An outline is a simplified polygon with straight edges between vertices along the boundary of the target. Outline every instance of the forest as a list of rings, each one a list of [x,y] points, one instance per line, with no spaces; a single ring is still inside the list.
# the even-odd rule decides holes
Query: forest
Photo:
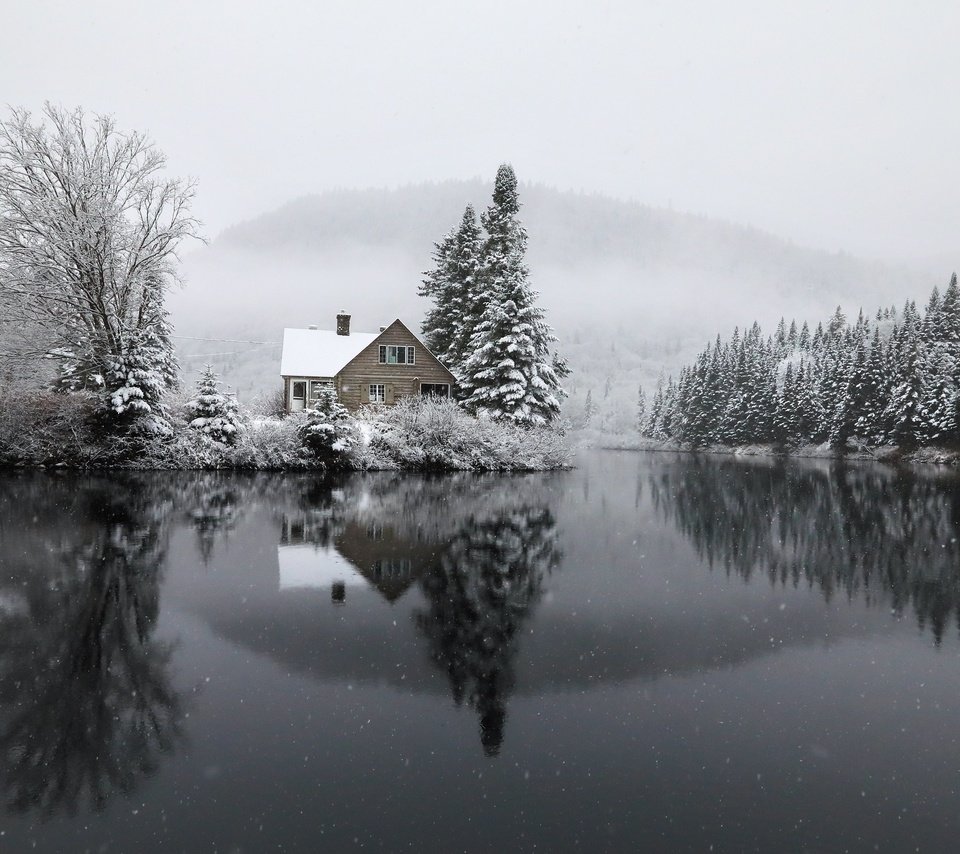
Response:
[[[765,337],[758,322],[742,333],[738,328],[727,342],[718,338],[676,377],[659,386],[647,411],[641,415],[641,432],[651,439],[670,440],[695,447],[770,444],[786,447],[826,444],[833,448],[895,446],[913,448],[930,445],[954,447],[960,439],[960,293],[955,273],[943,293],[934,287],[923,313],[910,300],[898,311],[894,306],[877,311],[871,320],[862,311],[851,324],[839,307],[829,321],[811,332],[809,325],[781,320],[774,334]]]

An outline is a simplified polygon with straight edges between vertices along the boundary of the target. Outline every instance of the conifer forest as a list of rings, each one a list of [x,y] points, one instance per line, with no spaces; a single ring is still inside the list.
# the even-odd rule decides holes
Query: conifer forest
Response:
[[[677,376],[660,385],[641,420],[641,432],[648,437],[694,446],[764,444],[792,447],[829,444],[832,448],[894,446],[913,449],[925,445],[954,446],[960,439],[960,293],[955,273],[942,295],[935,287],[922,313],[913,301],[877,311],[872,318],[861,312],[853,323],[838,308],[828,322],[811,331],[809,325],[781,320],[774,334],[765,336],[757,322],[745,331],[735,330],[728,342],[718,338]]]

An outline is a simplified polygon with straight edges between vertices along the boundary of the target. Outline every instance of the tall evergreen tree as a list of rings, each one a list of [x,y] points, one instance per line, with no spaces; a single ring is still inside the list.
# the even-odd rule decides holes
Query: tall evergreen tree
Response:
[[[511,166],[503,164],[498,171],[491,205],[481,218],[487,234],[480,253],[476,292],[486,302],[470,341],[470,353],[458,378],[465,397],[464,405],[471,411],[530,425],[545,424],[558,416],[563,392],[559,380],[569,372],[564,362],[551,352],[551,345],[556,339],[544,318],[544,311],[536,305],[536,294],[530,287],[524,259],[527,236],[518,216],[520,207],[516,177]]]
[[[481,233],[473,207],[468,204],[458,227],[447,234],[436,246],[433,254],[434,268],[425,275],[419,290],[420,295],[432,299],[434,305],[427,313],[421,327],[427,345],[456,376],[461,371],[469,348],[469,342],[483,309],[476,278],[481,240]]]

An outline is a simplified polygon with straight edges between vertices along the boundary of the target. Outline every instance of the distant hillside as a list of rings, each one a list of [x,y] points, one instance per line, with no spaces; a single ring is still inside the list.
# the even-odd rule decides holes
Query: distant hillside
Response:
[[[759,230],[705,217],[655,208],[598,195],[564,192],[538,185],[520,185],[524,220],[530,234],[530,266],[582,267],[620,262],[639,272],[663,270],[675,267],[725,275],[743,273],[751,279],[765,278],[772,293],[797,288],[806,291],[849,294],[903,283],[903,272],[844,255],[803,248]],[[480,212],[488,204],[490,185],[478,180],[409,186],[395,190],[342,190],[300,198],[272,212],[225,230],[215,245],[257,252],[335,253],[358,245],[376,248],[394,247],[426,260],[433,243],[458,221],[464,205],[471,201]]]
[[[840,303],[848,312],[916,294],[918,300],[935,283],[922,273],[803,247],[753,228],[601,196],[559,191],[536,185],[521,185],[522,217],[530,235],[528,260],[533,281],[579,377],[573,381],[576,389],[625,384],[635,389],[638,373],[647,384],[664,368],[698,350],[706,339],[757,319],[768,324],[783,314],[819,320]],[[477,180],[410,186],[395,190],[341,190],[302,198],[255,219],[230,227],[207,247],[185,258],[186,289],[173,295],[170,304],[179,335],[278,342],[283,326],[317,323],[328,328],[341,307],[354,315],[354,329],[373,329],[398,316],[416,326],[427,304],[416,295],[421,273],[429,267],[432,244],[457,223],[468,201],[481,211],[487,206],[491,184]],[[180,346],[190,371],[208,356],[245,395],[274,387],[279,359],[275,347],[192,342]],[[626,361],[603,359],[597,341],[631,355]],[[596,371],[612,373],[610,383]]]

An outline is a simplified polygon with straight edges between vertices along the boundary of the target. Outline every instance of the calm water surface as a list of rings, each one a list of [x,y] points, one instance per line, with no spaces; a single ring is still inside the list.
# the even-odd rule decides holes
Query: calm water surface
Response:
[[[953,851],[960,842],[960,642],[960,481],[948,473],[596,452],[572,472],[530,476],[353,476],[332,482],[306,477],[210,474],[4,475],[0,479],[0,848],[4,851],[636,851]]]

